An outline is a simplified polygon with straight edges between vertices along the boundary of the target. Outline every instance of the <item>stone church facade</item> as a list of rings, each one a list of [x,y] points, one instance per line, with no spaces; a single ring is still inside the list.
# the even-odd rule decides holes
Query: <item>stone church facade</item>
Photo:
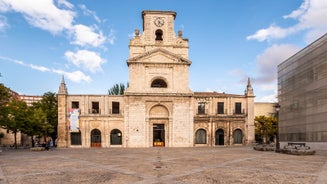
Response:
[[[154,147],[158,146],[173,147],[212,146],[221,145],[245,145],[254,142],[254,96],[250,81],[245,88],[245,93],[240,95],[214,92],[193,92],[189,87],[189,68],[191,64],[188,54],[188,39],[184,38],[180,30],[176,36],[174,29],[174,21],[177,13],[170,11],[142,11],[143,31],[135,30],[135,36],[130,41],[129,47],[130,51],[127,63],[129,70],[129,86],[125,91],[124,95],[79,95],[69,94],[63,77],[58,93],[58,147],[144,147]]]

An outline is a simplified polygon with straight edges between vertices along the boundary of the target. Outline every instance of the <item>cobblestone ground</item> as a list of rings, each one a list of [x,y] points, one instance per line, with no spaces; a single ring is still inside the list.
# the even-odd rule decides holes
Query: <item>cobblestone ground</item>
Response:
[[[267,152],[256,151],[249,147],[222,147],[206,148],[203,147],[199,148],[137,148],[133,149],[129,148],[89,149],[56,149],[52,151],[43,151],[35,152],[27,150],[4,150],[0,155],[0,183],[8,183],[12,184],[27,183],[51,183],[55,184],[76,183],[136,183],[140,184],[163,183],[179,183],[183,184],[194,183],[264,183],[302,184],[314,183],[318,184],[323,183],[327,183],[327,166],[326,162],[327,156],[327,151],[317,151],[317,154],[312,156],[298,156]]]

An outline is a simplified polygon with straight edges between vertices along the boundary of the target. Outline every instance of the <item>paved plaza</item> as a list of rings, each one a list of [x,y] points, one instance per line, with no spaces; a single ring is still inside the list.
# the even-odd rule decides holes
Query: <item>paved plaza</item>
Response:
[[[19,150],[4,150],[0,155],[0,183],[8,183],[12,184],[25,183],[51,183],[55,184],[76,183],[118,183],[148,184],[155,183],[204,183],[266,183],[288,183],[292,184],[327,183],[327,151],[317,151],[316,155],[306,156],[298,156],[267,152],[256,151],[249,147],[241,146],[243,147],[207,147],[185,148],[115,148],[103,149],[99,148],[95,149],[55,149],[51,151],[30,151],[25,149]]]

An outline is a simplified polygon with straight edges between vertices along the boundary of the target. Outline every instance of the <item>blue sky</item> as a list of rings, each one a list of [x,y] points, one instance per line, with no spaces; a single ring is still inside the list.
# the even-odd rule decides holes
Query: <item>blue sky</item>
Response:
[[[254,101],[276,102],[277,79],[277,65],[327,32],[327,1],[321,0],[276,0],[272,1],[252,0],[138,0],[25,0],[0,0],[0,72],[2,76],[0,82],[21,94],[36,95],[42,95],[48,91],[57,92],[63,74],[70,94],[105,94],[115,83],[128,83],[128,68],[126,64],[129,52],[128,48],[129,40],[133,35],[135,29],[140,29],[142,34],[142,24],[141,11],[146,10],[166,10],[178,12],[175,21],[175,32],[182,29],[184,37],[189,39],[189,58],[192,62],[190,69],[190,88],[194,91],[213,91],[237,94],[243,94],[246,86],[247,77],[251,79],[256,97]]]

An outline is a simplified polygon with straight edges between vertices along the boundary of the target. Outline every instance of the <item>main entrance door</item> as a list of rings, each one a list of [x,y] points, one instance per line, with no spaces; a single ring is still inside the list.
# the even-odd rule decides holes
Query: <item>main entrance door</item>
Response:
[[[101,134],[100,130],[96,129],[93,129],[91,132],[91,147],[101,147]]]
[[[156,147],[164,147],[165,145],[165,133],[164,124],[153,124],[153,146]]]
[[[224,145],[224,131],[222,129],[218,129],[216,132],[216,138],[215,145]]]

